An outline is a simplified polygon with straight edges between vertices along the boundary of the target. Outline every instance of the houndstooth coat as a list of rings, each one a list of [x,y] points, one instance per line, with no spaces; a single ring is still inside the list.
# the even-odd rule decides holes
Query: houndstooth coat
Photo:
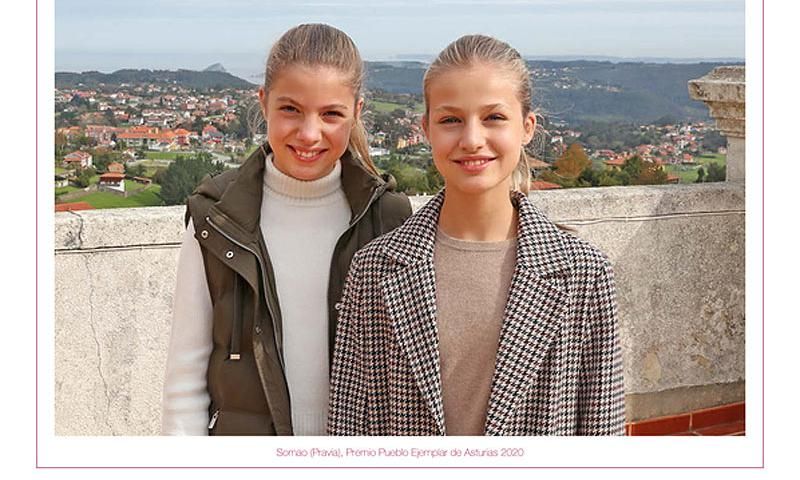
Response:
[[[521,192],[511,195],[519,215],[517,262],[513,275],[498,348],[485,428],[485,435],[615,435],[624,434],[624,394],[614,281],[609,261],[598,249],[553,225]],[[436,316],[436,297],[433,254],[437,223],[444,197],[443,190],[398,228],[374,240],[354,255],[341,302],[332,370],[328,432],[333,435],[445,435]]]

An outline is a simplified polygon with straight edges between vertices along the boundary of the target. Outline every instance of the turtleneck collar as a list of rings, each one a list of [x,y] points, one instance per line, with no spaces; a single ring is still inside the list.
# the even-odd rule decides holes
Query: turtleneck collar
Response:
[[[341,162],[337,161],[332,171],[325,176],[315,180],[307,181],[297,179],[287,175],[279,170],[273,163],[273,154],[270,152],[265,161],[264,187],[273,195],[281,197],[288,201],[303,203],[326,203],[337,191],[341,191],[342,186],[341,177]]]

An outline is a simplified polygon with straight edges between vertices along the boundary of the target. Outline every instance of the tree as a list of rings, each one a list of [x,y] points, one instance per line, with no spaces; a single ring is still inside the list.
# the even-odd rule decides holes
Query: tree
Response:
[[[642,171],[643,165],[643,160],[637,155],[633,155],[625,160],[622,169],[631,179],[635,179],[639,177]]]
[[[407,164],[399,162],[395,162],[386,170],[397,180],[397,190],[409,194],[426,193],[431,190],[428,181],[427,172]]]
[[[215,163],[209,153],[202,152],[194,156],[186,158],[179,156],[168,167],[161,181],[161,191],[160,195],[167,205],[173,205],[182,204],[204,177],[209,174],[219,173],[225,169],[224,165]]]
[[[705,182],[716,182],[725,181],[726,177],[726,167],[714,162],[707,165],[708,170]]]
[[[55,153],[58,158],[64,155],[68,145],[68,141],[66,137],[63,133],[55,133]]]
[[[443,178],[436,168],[432,162],[427,169],[426,172],[427,181],[429,189],[429,193],[433,193],[438,191],[444,186],[444,182]]]
[[[109,153],[95,153],[93,156],[93,165],[97,172],[107,172],[108,164],[115,160]]]
[[[558,176],[570,179],[577,179],[585,169],[591,166],[591,161],[586,154],[582,146],[576,143],[569,145],[564,154],[555,161],[554,165],[556,173]]]
[[[668,175],[661,166],[651,162],[645,162],[638,177],[632,180],[631,183],[637,185],[652,185],[665,184],[667,180]]]
[[[75,142],[79,147],[88,146],[94,146],[96,145],[96,141],[90,137],[89,137],[85,135],[82,135],[77,138]]]
[[[390,114],[392,118],[396,119],[400,119],[405,118],[406,114],[405,110],[401,108],[396,108]]]
[[[78,186],[82,188],[88,187],[91,183],[91,179],[96,175],[96,170],[90,166],[86,168],[82,169],[80,173],[77,177],[75,181]]]
[[[107,124],[115,127],[119,124],[118,123],[113,110],[112,109],[108,109],[104,111],[104,117]]]
[[[726,137],[722,135],[716,130],[713,130],[706,133],[703,138],[702,143],[702,148],[707,151],[716,152],[720,147],[724,147],[727,145],[727,141]]]
[[[600,174],[596,171],[590,166],[583,170],[578,178],[579,186],[586,186],[586,187],[599,185],[599,180]]]
[[[706,173],[702,166],[698,169],[697,174],[697,178],[694,183],[702,183],[704,180],[705,175],[706,177]]]
[[[143,177],[146,172],[145,166],[140,163],[133,165],[128,165],[126,168],[129,175],[137,177]]]
[[[625,185],[628,183],[625,183],[627,175],[623,172],[609,171],[604,171],[599,175],[598,180],[598,186],[618,186]]]

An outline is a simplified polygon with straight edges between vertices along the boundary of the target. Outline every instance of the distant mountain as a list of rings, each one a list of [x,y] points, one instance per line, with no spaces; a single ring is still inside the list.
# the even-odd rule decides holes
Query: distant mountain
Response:
[[[702,77],[717,66],[736,62],[672,63],[622,62],[587,60],[572,61],[528,60],[528,65],[533,73],[534,93],[533,107],[549,119],[574,124],[591,121],[620,121],[638,123],[650,123],[667,116],[681,121],[709,119],[708,109],[702,102],[691,100],[688,94],[688,81]],[[186,70],[121,70],[108,74],[97,72],[70,73],[56,72],[56,88],[102,88],[113,89],[122,84],[137,84],[148,83],[178,85],[203,90],[214,88],[229,88],[252,89],[256,84],[225,72],[221,64],[214,64],[202,72]],[[367,72],[366,87],[371,90],[382,90],[393,93],[421,93],[423,75],[428,64],[421,61],[365,62]]]
[[[560,62],[583,61],[608,62],[617,63],[666,63],[679,64],[702,63],[729,64],[740,64],[745,62],[742,58],[729,57],[709,58],[692,58],[670,57],[623,57],[596,55],[536,55],[524,57],[528,61],[547,61]]]
[[[422,81],[427,64],[416,61],[394,61],[390,62],[365,62],[367,72],[366,77],[366,87],[369,89],[379,89],[394,93],[421,93]]]
[[[221,63],[216,63],[207,67],[202,71],[205,72],[218,72],[227,73],[226,69],[224,67]]]
[[[122,84],[143,84],[180,85],[201,90],[225,88],[251,88],[256,85],[224,71],[213,70],[209,71],[196,71],[180,69],[176,71],[166,70],[130,69],[122,69],[109,74],[94,71],[81,73],[65,72],[56,72],[55,77],[56,88],[74,88],[79,87],[98,88],[102,87],[115,88]],[[222,68],[221,64],[215,64],[208,68],[218,67]]]
[[[682,121],[691,120],[705,120],[709,118],[708,109],[702,102],[691,100],[688,94],[688,81],[702,77],[717,66],[736,62],[670,63],[619,62],[586,60],[576,61],[528,60],[528,65],[533,73],[534,93],[533,107],[549,118],[573,124],[590,121],[621,121],[639,123],[649,123],[664,117],[672,117]],[[427,64],[420,62],[367,62],[367,88],[380,89],[395,93],[421,93],[422,78]]]

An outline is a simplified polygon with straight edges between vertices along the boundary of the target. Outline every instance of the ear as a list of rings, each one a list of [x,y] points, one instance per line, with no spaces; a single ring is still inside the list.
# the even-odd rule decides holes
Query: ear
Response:
[[[261,112],[265,122],[267,118],[267,111],[268,95],[263,86],[259,86],[258,95]]]
[[[524,128],[525,132],[524,139],[524,144],[528,144],[532,139],[535,131],[536,125],[536,117],[533,112],[529,112],[526,116],[524,120]]]
[[[354,119],[357,121],[360,120],[362,111],[363,109],[364,102],[364,98],[362,97],[360,98],[359,98],[355,105],[354,115]]]
[[[427,114],[423,114],[421,118],[421,126],[423,130],[425,136],[428,141],[429,144],[430,142],[429,129],[428,130],[429,124],[429,120],[427,116]]]

